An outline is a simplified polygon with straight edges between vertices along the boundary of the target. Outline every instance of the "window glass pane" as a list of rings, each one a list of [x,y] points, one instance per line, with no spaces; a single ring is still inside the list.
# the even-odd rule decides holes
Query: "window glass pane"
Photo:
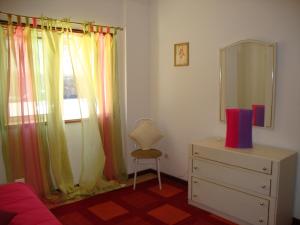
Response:
[[[62,59],[64,82],[64,111],[63,116],[64,120],[69,120],[78,119],[82,118],[83,114],[80,110],[80,106],[79,102],[77,98],[76,85],[74,78],[72,65],[71,58],[69,52],[68,46],[69,45],[65,44],[63,50],[63,55]],[[64,41],[66,42],[66,38]]]
[[[63,66],[64,84],[64,99],[77,98],[76,87],[75,80],[74,80],[72,64],[71,59],[71,55],[70,57],[68,46],[66,42],[67,41],[65,35],[64,38],[65,44],[63,50],[62,64]]]
[[[76,86],[73,76],[64,76],[64,99],[72,99],[77,98],[76,87]]]

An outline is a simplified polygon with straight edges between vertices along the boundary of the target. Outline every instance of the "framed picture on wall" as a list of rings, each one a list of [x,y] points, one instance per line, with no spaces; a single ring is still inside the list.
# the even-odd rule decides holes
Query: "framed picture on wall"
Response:
[[[183,43],[178,43],[174,45],[174,66],[188,66],[189,64],[189,43],[187,42]]]

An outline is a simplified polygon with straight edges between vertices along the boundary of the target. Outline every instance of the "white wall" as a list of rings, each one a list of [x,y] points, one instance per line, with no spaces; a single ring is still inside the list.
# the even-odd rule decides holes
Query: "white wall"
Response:
[[[156,119],[163,130],[166,136],[161,145],[165,153],[169,153],[169,158],[162,160],[162,171],[178,177],[186,178],[187,172],[188,144],[195,140],[210,136],[225,136],[225,125],[219,122],[219,110],[218,49],[239,40],[248,38],[274,42],[278,43],[275,120],[274,129],[254,128],[253,133],[255,142],[293,149],[300,152],[300,120],[299,87],[300,79],[298,67],[300,55],[300,3],[296,0],[254,0],[250,1],[240,0],[188,0],[184,1],[176,0],[97,0],[73,1],[69,0],[37,1],[7,0],[0,2],[0,10],[29,15],[38,16],[43,15],[53,17],[70,17],[74,20],[87,21],[91,20],[98,23],[124,26],[125,30],[120,35],[120,46],[119,44],[121,85],[124,104],[124,131],[129,132],[138,118],[151,116]],[[173,67],[173,47],[174,43],[190,41],[190,67]],[[79,144],[78,139],[79,131],[74,129],[77,125],[67,125],[67,133],[70,149],[77,153],[70,156],[73,167],[80,158],[77,148]],[[125,133],[126,148],[125,152],[130,173],[132,170],[132,161],[129,154],[134,146]],[[300,219],[300,195],[299,190],[296,194],[295,216]],[[0,183],[4,181],[3,164],[0,156]],[[298,166],[297,189],[300,189],[300,175]],[[76,177],[79,173],[79,168],[75,166],[73,171]]]
[[[149,27],[148,23],[149,19],[148,0],[86,0],[82,1],[64,0],[54,0],[50,1],[44,0],[37,1],[33,0],[21,1],[23,0],[2,0],[0,3],[0,10],[2,11],[31,16],[44,16],[56,18],[62,18],[69,17],[73,21],[93,21],[98,24],[100,24],[124,27],[124,31],[119,32],[118,37],[118,53],[119,70],[122,106],[122,120],[124,135],[124,153],[128,168],[128,172],[132,173],[132,160],[130,156],[130,151],[134,148],[133,143],[128,138],[127,132],[133,128],[136,120],[141,117],[149,116],[149,101],[150,97],[149,92],[149,42],[148,33]],[[80,155],[81,147],[80,124],[66,124],[66,132],[71,162],[74,174],[75,182],[78,182],[80,171]],[[0,183],[6,183],[3,161],[1,153],[0,160]],[[127,58],[127,65],[125,68],[125,61]],[[128,45],[127,52],[124,47]]]
[[[119,26],[123,25],[123,0],[87,0],[83,1],[61,0],[50,0],[52,1],[42,0],[39,1],[31,0],[24,1],[20,0],[1,0],[0,5],[1,11],[14,13],[29,16],[44,16],[56,18],[71,18],[71,20],[82,21],[93,21],[97,23],[113,25]]]
[[[127,0],[125,5],[124,22],[126,29],[126,64],[127,68],[126,91],[127,96],[126,101],[127,113],[126,118],[127,124],[126,129],[126,133],[130,133],[134,128],[137,120],[141,118],[150,117],[150,88],[149,81],[150,83],[149,72],[150,49],[149,17],[149,5],[148,0]],[[126,150],[127,158],[128,172],[133,173],[133,163],[130,153],[135,147],[133,141],[127,139],[127,152]],[[139,170],[149,168],[149,165],[141,165]]]
[[[151,6],[151,111],[155,118],[166,130],[166,137],[164,143],[164,150],[168,152],[169,160],[163,160],[163,171],[175,176],[182,176],[187,174],[188,143],[209,136],[225,136],[225,124],[219,122],[219,48],[243,39],[255,39],[274,42],[278,42],[278,53],[277,62],[275,122],[273,129],[253,128],[254,142],[294,149],[300,153],[300,106],[299,102],[300,90],[299,62],[300,56],[300,2],[296,0],[253,0],[249,1],[241,0],[189,0],[185,1],[177,0],[153,0]],[[173,43],[190,42],[190,67],[173,67]],[[298,166],[297,189],[294,215],[300,219],[300,166]]]

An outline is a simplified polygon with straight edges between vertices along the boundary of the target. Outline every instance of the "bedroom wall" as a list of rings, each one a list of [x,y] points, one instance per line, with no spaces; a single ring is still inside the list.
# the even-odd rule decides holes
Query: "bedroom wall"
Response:
[[[168,159],[162,159],[162,170],[169,174],[186,179],[187,177],[188,144],[196,140],[210,136],[225,136],[225,124],[219,122],[219,48],[242,39],[256,39],[278,43],[276,86],[275,122],[273,129],[257,128],[253,129],[254,142],[293,149],[300,153],[300,106],[299,102],[300,90],[299,62],[300,54],[300,2],[296,0],[254,0],[250,1],[240,0],[189,0],[185,1],[177,0],[152,0],[151,5],[150,31],[151,37],[151,74],[151,113],[163,128],[166,136],[161,146],[168,155]],[[174,43],[190,42],[190,67],[173,67],[173,51]],[[298,163],[297,183],[294,216],[300,219],[300,163]]]
[[[127,77],[125,86],[127,95],[126,100],[126,110],[124,110],[127,114],[126,118],[127,123],[125,132],[126,136],[127,144],[126,152],[127,156],[128,173],[133,173],[133,160],[129,153],[136,148],[132,140],[128,138],[128,134],[134,129],[137,120],[141,118],[150,118],[150,74],[149,70],[150,64],[150,44],[149,21],[149,0],[127,0],[124,9],[124,23],[126,27],[126,64]],[[148,169],[152,165],[146,164],[144,165],[140,165],[139,170]]]
[[[150,97],[149,92],[149,71],[148,73],[149,63],[149,9],[147,0],[87,0],[83,1],[61,0],[54,0],[50,1],[44,0],[37,1],[33,0],[21,1],[23,0],[4,0],[0,2],[0,10],[3,11],[32,16],[40,16],[42,15],[50,17],[59,18],[69,17],[75,21],[93,21],[99,24],[106,24],[124,27],[124,31],[118,33],[118,54],[121,95],[122,101],[122,118],[124,142],[124,153],[129,173],[132,173],[132,160],[130,156],[130,152],[134,147],[132,142],[128,139],[127,131],[130,131],[134,126],[135,121],[139,118],[149,116]],[[66,125],[66,133],[68,142],[70,158],[76,183],[79,180],[80,168],[81,137],[80,124],[72,123]],[[0,160],[0,183],[6,183],[2,157],[1,153]],[[127,66],[124,65],[127,60]]]

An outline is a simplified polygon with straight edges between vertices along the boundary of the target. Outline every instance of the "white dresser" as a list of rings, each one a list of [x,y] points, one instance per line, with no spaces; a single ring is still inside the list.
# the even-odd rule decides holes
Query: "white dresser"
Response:
[[[225,148],[223,139],[212,138],[190,144],[189,163],[189,191],[188,196],[190,204],[203,209],[230,220],[239,224],[252,225],[291,225],[292,223],[297,154],[293,151],[266,146],[256,145],[251,149],[243,149]]]

